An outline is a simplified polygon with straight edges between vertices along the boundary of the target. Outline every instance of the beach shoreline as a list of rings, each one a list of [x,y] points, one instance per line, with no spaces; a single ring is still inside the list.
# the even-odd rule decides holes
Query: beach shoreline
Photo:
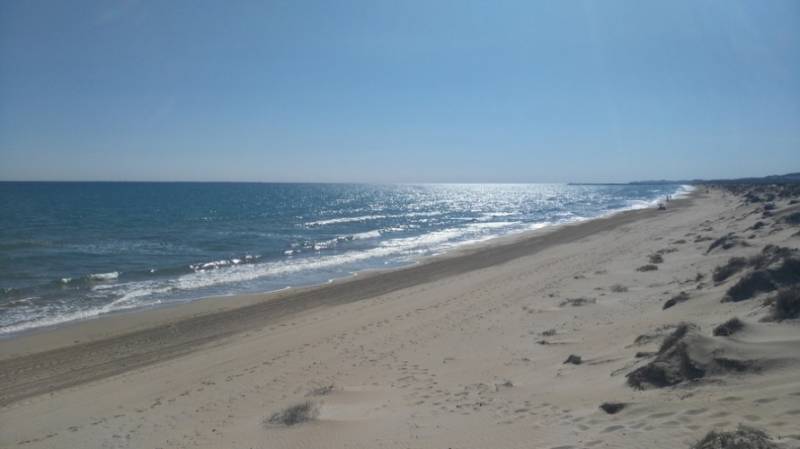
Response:
[[[798,247],[796,229],[782,223],[798,206],[783,198],[768,210],[727,191],[698,189],[690,198],[672,201],[667,210],[635,210],[531,234],[510,236],[438,256],[409,267],[365,273],[324,285],[260,295],[216,298],[161,309],[104,317],[0,342],[0,445],[34,447],[264,447],[375,447],[376,440],[386,447],[521,447],[535,440],[543,447],[660,447],[659,442],[671,441],[687,447],[711,429],[730,429],[742,423],[762,428],[791,446],[800,411],[797,401],[799,357],[792,352],[800,340],[795,321],[763,322],[773,312],[764,302],[772,293],[761,294],[756,301],[721,302],[730,286],[749,272],[749,268],[717,283],[711,275],[732,257],[752,258],[771,245]],[[629,375],[658,358],[661,342],[682,322],[692,323],[684,344],[701,357],[726,357],[705,369],[705,378],[669,387],[631,387]],[[284,427],[275,416],[297,404],[309,404],[309,423]],[[735,337],[715,336],[711,331],[734,316],[745,326]]]
[[[40,365],[36,355],[45,353],[47,358],[57,357],[68,362],[64,367],[65,372],[76,372],[75,361],[84,353],[96,354],[98,344],[110,353],[100,359],[102,364],[128,357],[132,354],[113,354],[115,347],[134,347],[146,350],[147,343],[131,343],[124,340],[152,341],[152,333],[167,334],[180,349],[173,353],[164,350],[148,358],[101,373],[90,368],[98,362],[86,361],[77,368],[91,371],[92,375],[78,379],[62,379],[63,387],[101,378],[184,354],[211,341],[266,325],[276,319],[281,319],[288,310],[295,312],[378,296],[399,289],[507,262],[516,258],[530,255],[543,248],[578,239],[642,219],[666,213],[653,207],[621,211],[588,220],[551,226],[535,230],[497,237],[486,241],[465,245],[443,254],[418,259],[415,264],[397,268],[361,271],[349,277],[332,280],[325,284],[289,288],[271,292],[206,298],[154,308],[126,311],[29,331],[0,341],[0,380],[11,378],[10,372],[19,373],[23,368],[13,365],[20,362],[22,366]],[[60,374],[47,376],[48,389],[33,388],[31,392],[8,399],[9,390],[22,391],[8,381],[0,392],[0,405],[62,387],[54,387],[52,377],[62,378]],[[689,206],[692,200],[690,196],[671,201],[670,210]],[[185,340],[178,341],[176,326],[185,327]],[[218,332],[201,332],[197,335],[199,329],[214,329]],[[259,320],[250,321],[257,314]]]
[[[204,206],[186,213],[195,220],[154,226],[161,219],[156,216],[132,217],[135,226],[116,229],[126,218],[121,216],[116,223],[106,220],[107,206],[99,205],[86,212],[86,226],[99,228],[99,235],[87,236],[78,229],[69,229],[69,219],[45,209],[30,212],[20,221],[43,220],[49,225],[32,230],[10,226],[2,243],[13,269],[0,292],[0,340],[112,314],[140,311],[208,298],[245,295],[321,285],[333,279],[347,278],[354,273],[405,267],[430,255],[446,253],[505,236],[603,216],[625,210],[653,206],[668,193],[685,193],[689,186],[641,188],[596,188],[585,191],[560,185],[489,186],[493,199],[481,200],[475,187],[417,186],[428,198],[411,198],[403,186],[366,186],[375,197],[375,191],[402,194],[403,211],[365,216],[357,207],[336,209],[337,218],[317,220],[331,215],[331,211],[309,207],[301,211],[276,211],[266,219],[256,213],[262,205],[219,212],[225,216],[207,223]],[[453,205],[455,189],[466,195],[474,206]],[[447,203],[437,210],[429,209],[435,195],[444,195]],[[266,187],[257,190],[280,203],[280,194]],[[378,199],[370,197],[374,207],[387,208]],[[344,196],[357,194],[357,187],[349,187]],[[71,207],[80,208],[71,198],[63,198]],[[501,197],[519,206],[511,207],[496,198]],[[595,190],[605,199],[589,198]],[[330,190],[323,187],[316,187],[318,195]],[[250,217],[241,210],[251,210],[258,216]],[[186,229],[176,236],[170,229]],[[291,192],[302,190],[302,186],[291,186]],[[107,190],[92,193],[108,196]],[[570,205],[560,205],[560,197]],[[153,189],[151,185],[136,186]]]
[[[17,346],[29,346],[16,344],[3,344],[5,342],[32,337],[43,334],[62,333],[65,338],[51,339],[49,340],[65,340],[75,332],[81,341],[94,340],[153,326],[153,324],[165,320],[172,321],[201,314],[238,308],[258,302],[280,298],[287,294],[292,294],[325,287],[335,283],[347,282],[358,277],[380,275],[413,267],[448,258],[469,255],[494,246],[505,246],[556,231],[565,226],[574,226],[595,220],[608,219],[620,214],[626,214],[655,209],[656,205],[611,211],[600,216],[561,223],[549,224],[524,231],[512,232],[474,242],[461,244],[442,253],[416,258],[413,262],[396,267],[363,269],[346,276],[330,279],[325,282],[299,285],[292,285],[269,291],[192,298],[182,301],[158,304],[129,309],[117,310],[95,316],[29,328],[11,333],[0,335],[0,360],[23,354],[18,350],[8,349]],[[681,191],[673,200],[671,207],[682,207],[690,199],[693,189],[682,186]],[[95,325],[89,324],[97,320],[111,320],[107,323],[101,322]],[[55,349],[46,344],[41,350]]]

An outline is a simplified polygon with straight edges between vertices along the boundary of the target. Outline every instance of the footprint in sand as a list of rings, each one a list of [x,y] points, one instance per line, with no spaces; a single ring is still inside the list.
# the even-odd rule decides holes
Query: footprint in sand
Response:
[[[758,399],[754,401],[753,402],[757,404],[764,404],[773,402],[777,400],[778,398],[773,397],[771,398],[764,398]]]
[[[604,433],[615,432],[625,428],[625,426],[619,425],[615,425],[607,427],[603,430]]]
[[[706,412],[709,409],[703,408],[699,409],[695,409],[686,411],[684,414],[689,415],[698,415]]]

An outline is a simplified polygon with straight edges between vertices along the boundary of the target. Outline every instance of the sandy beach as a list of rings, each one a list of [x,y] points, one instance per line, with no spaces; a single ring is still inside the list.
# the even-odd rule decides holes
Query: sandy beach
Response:
[[[800,209],[787,198],[775,198],[773,210],[725,190],[698,188],[690,198],[672,201],[666,210],[644,209],[483,244],[397,270],[362,274],[322,286],[230,298],[213,298],[175,307],[120,314],[0,341],[0,446],[28,448],[600,448],[689,447],[711,430],[731,430],[741,423],[765,431],[785,447],[800,447],[800,323],[795,319],[780,320],[770,302],[779,287],[791,284],[800,240],[797,226],[784,218]],[[744,285],[742,280],[756,272],[770,277],[776,288]],[[280,413],[297,405],[295,420]],[[739,322],[716,330],[735,316]]]

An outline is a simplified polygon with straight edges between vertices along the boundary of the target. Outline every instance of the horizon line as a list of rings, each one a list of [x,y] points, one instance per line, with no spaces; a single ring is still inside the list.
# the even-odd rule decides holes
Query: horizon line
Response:
[[[241,181],[221,180],[48,180],[34,179],[24,180],[0,179],[0,183],[106,183],[110,184],[115,183],[122,184],[127,183],[160,184],[176,184],[180,183],[189,184],[195,183],[212,184],[351,184],[374,185],[400,185],[441,184],[495,184],[499,185],[508,184],[560,184],[583,185],[612,185],[641,184],[662,184],[666,183],[685,184],[687,180],[657,180],[598,182],[590,181],[551,181],[547,182],[537,181],[389,181],[385,182],[367,181],[261,181],[245,180]],[[702,181],[700,178],[692,181]]]

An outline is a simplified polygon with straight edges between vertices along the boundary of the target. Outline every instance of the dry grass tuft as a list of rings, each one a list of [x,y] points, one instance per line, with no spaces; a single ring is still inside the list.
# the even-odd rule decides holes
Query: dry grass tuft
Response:
[[[603,402],[599,407],[608,414],[615,414],[623,409],[628,405],[626,403],[616,402]]]
[[[701,440],[691,447],[693,449],[778,449],[779,447],[765,432],[744,425],[740,425],[735,431],[723,432],[711,431]]]
[[[636,271],[642,272],[653,271],[658,270],[658,269],[657,265],[651,264],[646,264],[648,265],[644,265],[637,268]]]
[[[778,321],[797,318],[800,317],[800,286],[795,285],[795,286],[783,289],[779,291],[773,302],[772,318]]]
[[[265,421],[265,425],[282,426],[292,426],[304,423],[313,420],[318,416],[319,412],[317,405],[311,401],[307,401],[302,403],[290,406],[285,409],[275,413]]]
[[[713,329],[713,336],[729,336],[741,330],[745,327],[744,323],[740,320],[735,317],[719,325]]]
[[[312,396],[325,396],[333,392],[335,387],[332,383],[327,385],[320,386],[312,389],[306,394],[307,397]]]
[[[674,306],[680,303],[688,301],[691,297],[685,291],[681,291],[679,294],[674,296],[665,302],[662,309],[665,310]]]
[[[743,269],[748,265],[747,259],[743,257],[731,257],[725,265],[717,266],[714,270],[712,278],[715,283],[720,283],[726,280],[731,276],[737,273]]]
[[[574,307],[578,307],[596,303],[596,299],[578,298],[574,298],[570,299],[566,299],[559,304],[560,307],[570,306]]]

